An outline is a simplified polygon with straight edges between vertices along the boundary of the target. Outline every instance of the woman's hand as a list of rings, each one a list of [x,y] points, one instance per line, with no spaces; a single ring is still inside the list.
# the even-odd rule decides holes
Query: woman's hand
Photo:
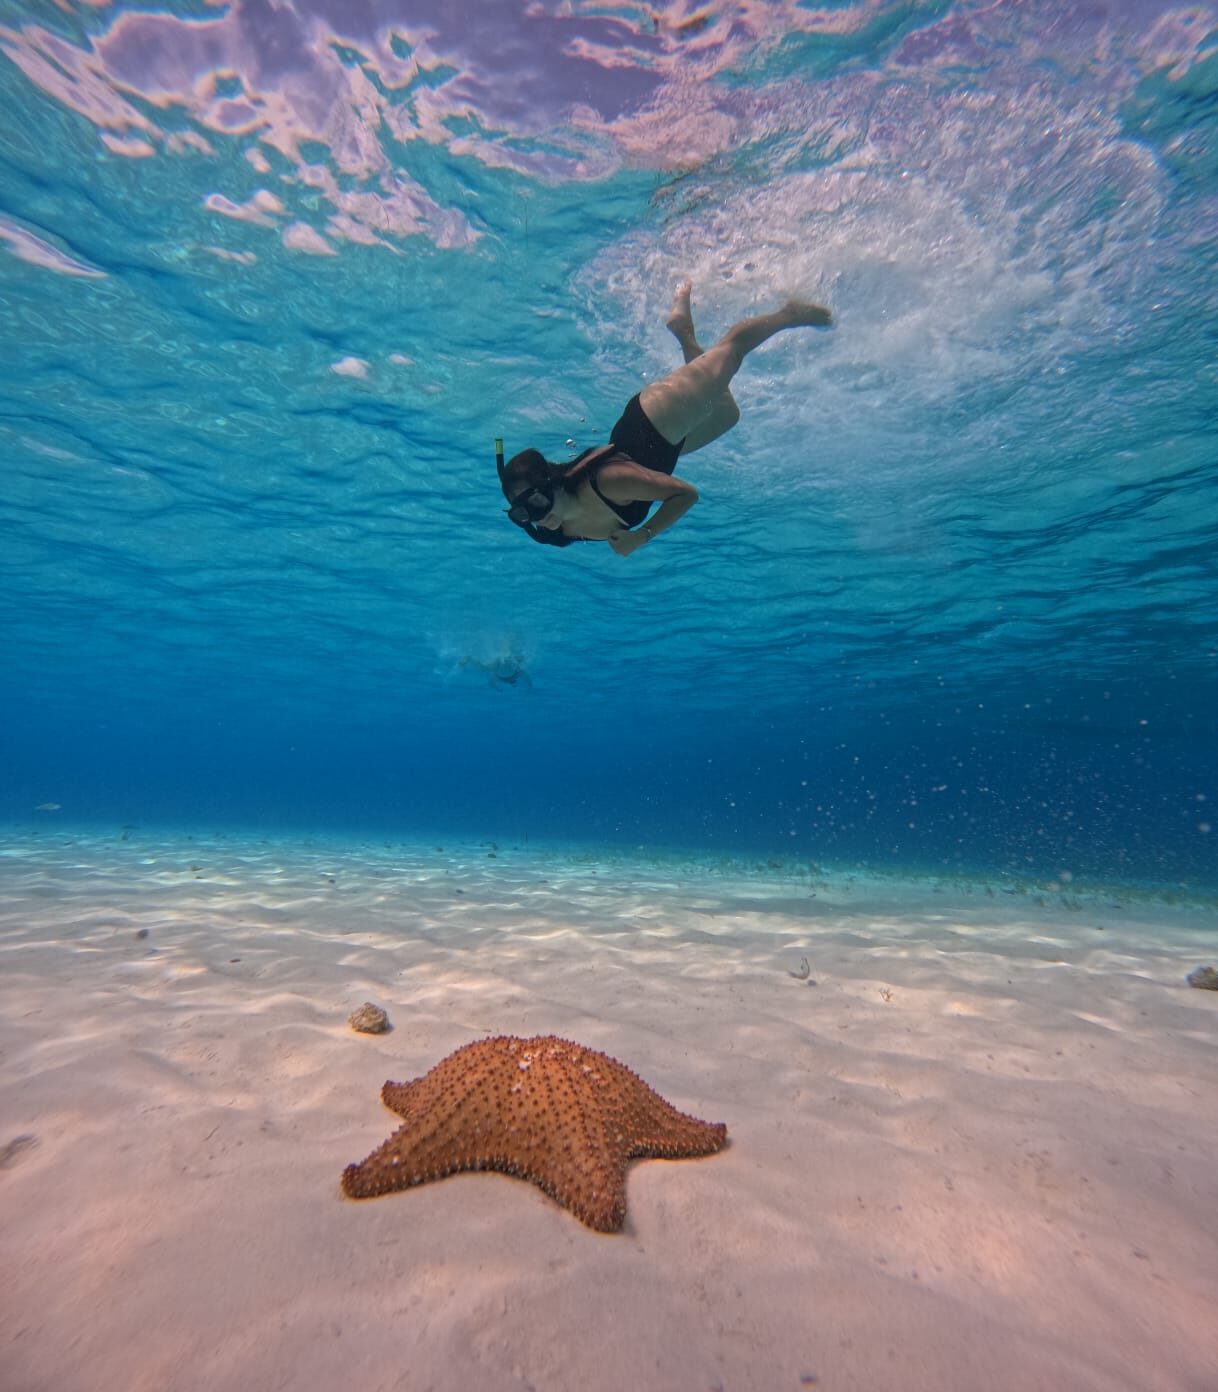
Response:
[[[616,554],[623,556],[628,556],[645,545],[650,538],[648,534],[641,530],[637,531],[621,530],[610,535],[608,539],[609,544]]]

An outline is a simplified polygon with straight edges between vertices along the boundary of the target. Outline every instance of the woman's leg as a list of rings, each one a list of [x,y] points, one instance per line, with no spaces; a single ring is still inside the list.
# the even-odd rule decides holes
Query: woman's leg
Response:
[[[740,411],[729,389],[718,395],[712,409],[698,426],[687,435],[681,450],[683,456],[703,447],[731,429],[740,419]],[[691,301],[692,283],[687,280],[678,285],[666,326],[678,340],[686,364],[703,355],[704,350],[697,339],[692,316]]]
[[[693,321],[691,303],[692,281],[686,280],[678,284],[666,326],[677,340],[682,349],[684,362],[688,363],[701,356],[705,351],[698,341]]]
[[[709,442],[716,435],[707,433],[717,412],[722,412],[719,435],[738,419],[738,411],[730,397],[729,384],[747,354],[778,332],[795,327],[829,327],[832,323],[831,312],[819,305],[792,300],[775,312],[747,319],[733,326],[711,349],[700,353],[689,312],[687,287],[679,287],[669,325],[681,344],[687,363],[640,393],[640,403],[647,417],[665,439],[674,444],[686,438],[685,452]]]

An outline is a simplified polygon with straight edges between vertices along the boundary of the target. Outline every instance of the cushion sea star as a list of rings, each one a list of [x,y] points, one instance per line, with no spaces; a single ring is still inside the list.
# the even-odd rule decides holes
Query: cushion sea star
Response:
[[[726,1125],[700,1121],[675,1109],[625,1066],[606,1055],[561,1038],[501,1036],[471,1043],[449,1055],[423,1076],[407,1083],[385,1083],[382,1100],[405,1119],[405,1124],[363,1162],[346,1167],[341,1186],[349,1198],[371,1197],[462,1171],[494,1170],[531,1180],[596,1231],[620,1230],[626,1212],[625,1183],[628,1160],[639,1156],[674,1158],[707,1155],[726,1145]]]

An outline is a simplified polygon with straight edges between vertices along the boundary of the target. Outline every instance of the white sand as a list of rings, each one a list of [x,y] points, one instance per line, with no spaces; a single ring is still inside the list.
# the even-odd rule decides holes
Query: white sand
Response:
[[[945,885],[753,875],[470,848],[289,845],[47,834],[6,837],[0,857],[0,1213],[0,1390],[13,1392],[219,1392],[223,1389],[497,1389],[896,1392],[1214,1392],[1218,1374],[1218,994],[1188,989],[1184,973],[1218,957],[1214,912],[1090,894],[1069,899]],[[500,1175],[465,1175],[364,1203],[341,1198],[337,1177],[396,1127],[377,1095],[383,1080],[415,1077],[460,1044],[494,1033],[559,1033],[619,1057],[679,1108],[729,1124],[730,1148],[704,1160],[634,1164],[623,1233],[593,1234],[532,1185]],[[396,1029],[380,1038],[353,1034],[345,1018],[364,999],[386,1006]],[[789,976],[807,956],[815,986]]]

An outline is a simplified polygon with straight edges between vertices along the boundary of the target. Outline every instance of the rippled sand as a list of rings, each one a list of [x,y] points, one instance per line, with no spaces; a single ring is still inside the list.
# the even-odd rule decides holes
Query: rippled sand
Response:
[[[260,1389],[781,1389],[1204,1392],[1218,1367],[1218,994],[1187,988],[1185,972],[1218,958],[1218,918],[1212,907],[1072,888],[867,879],[840,870],[811,872],[503,847],[284,842],[71,832],[11,832],[0,844],[0,1191],[4,1236],[1,1360],[5,1392]],[[619,1057],[679,1108],[729,1125],[730,1148],[704,1160],[634,1164],[623,1234],[596,1235],[531,1185],[499,1175],[465,1175],[361,1204],[341,1198],[337,1178],[395,1128],[377,1096],[383,1080],[415,1077],[459,1045],[492,1033],[558,1033]],[[355,1035],[345,1019],[365,999],[389,1010],[391,1034]]]

